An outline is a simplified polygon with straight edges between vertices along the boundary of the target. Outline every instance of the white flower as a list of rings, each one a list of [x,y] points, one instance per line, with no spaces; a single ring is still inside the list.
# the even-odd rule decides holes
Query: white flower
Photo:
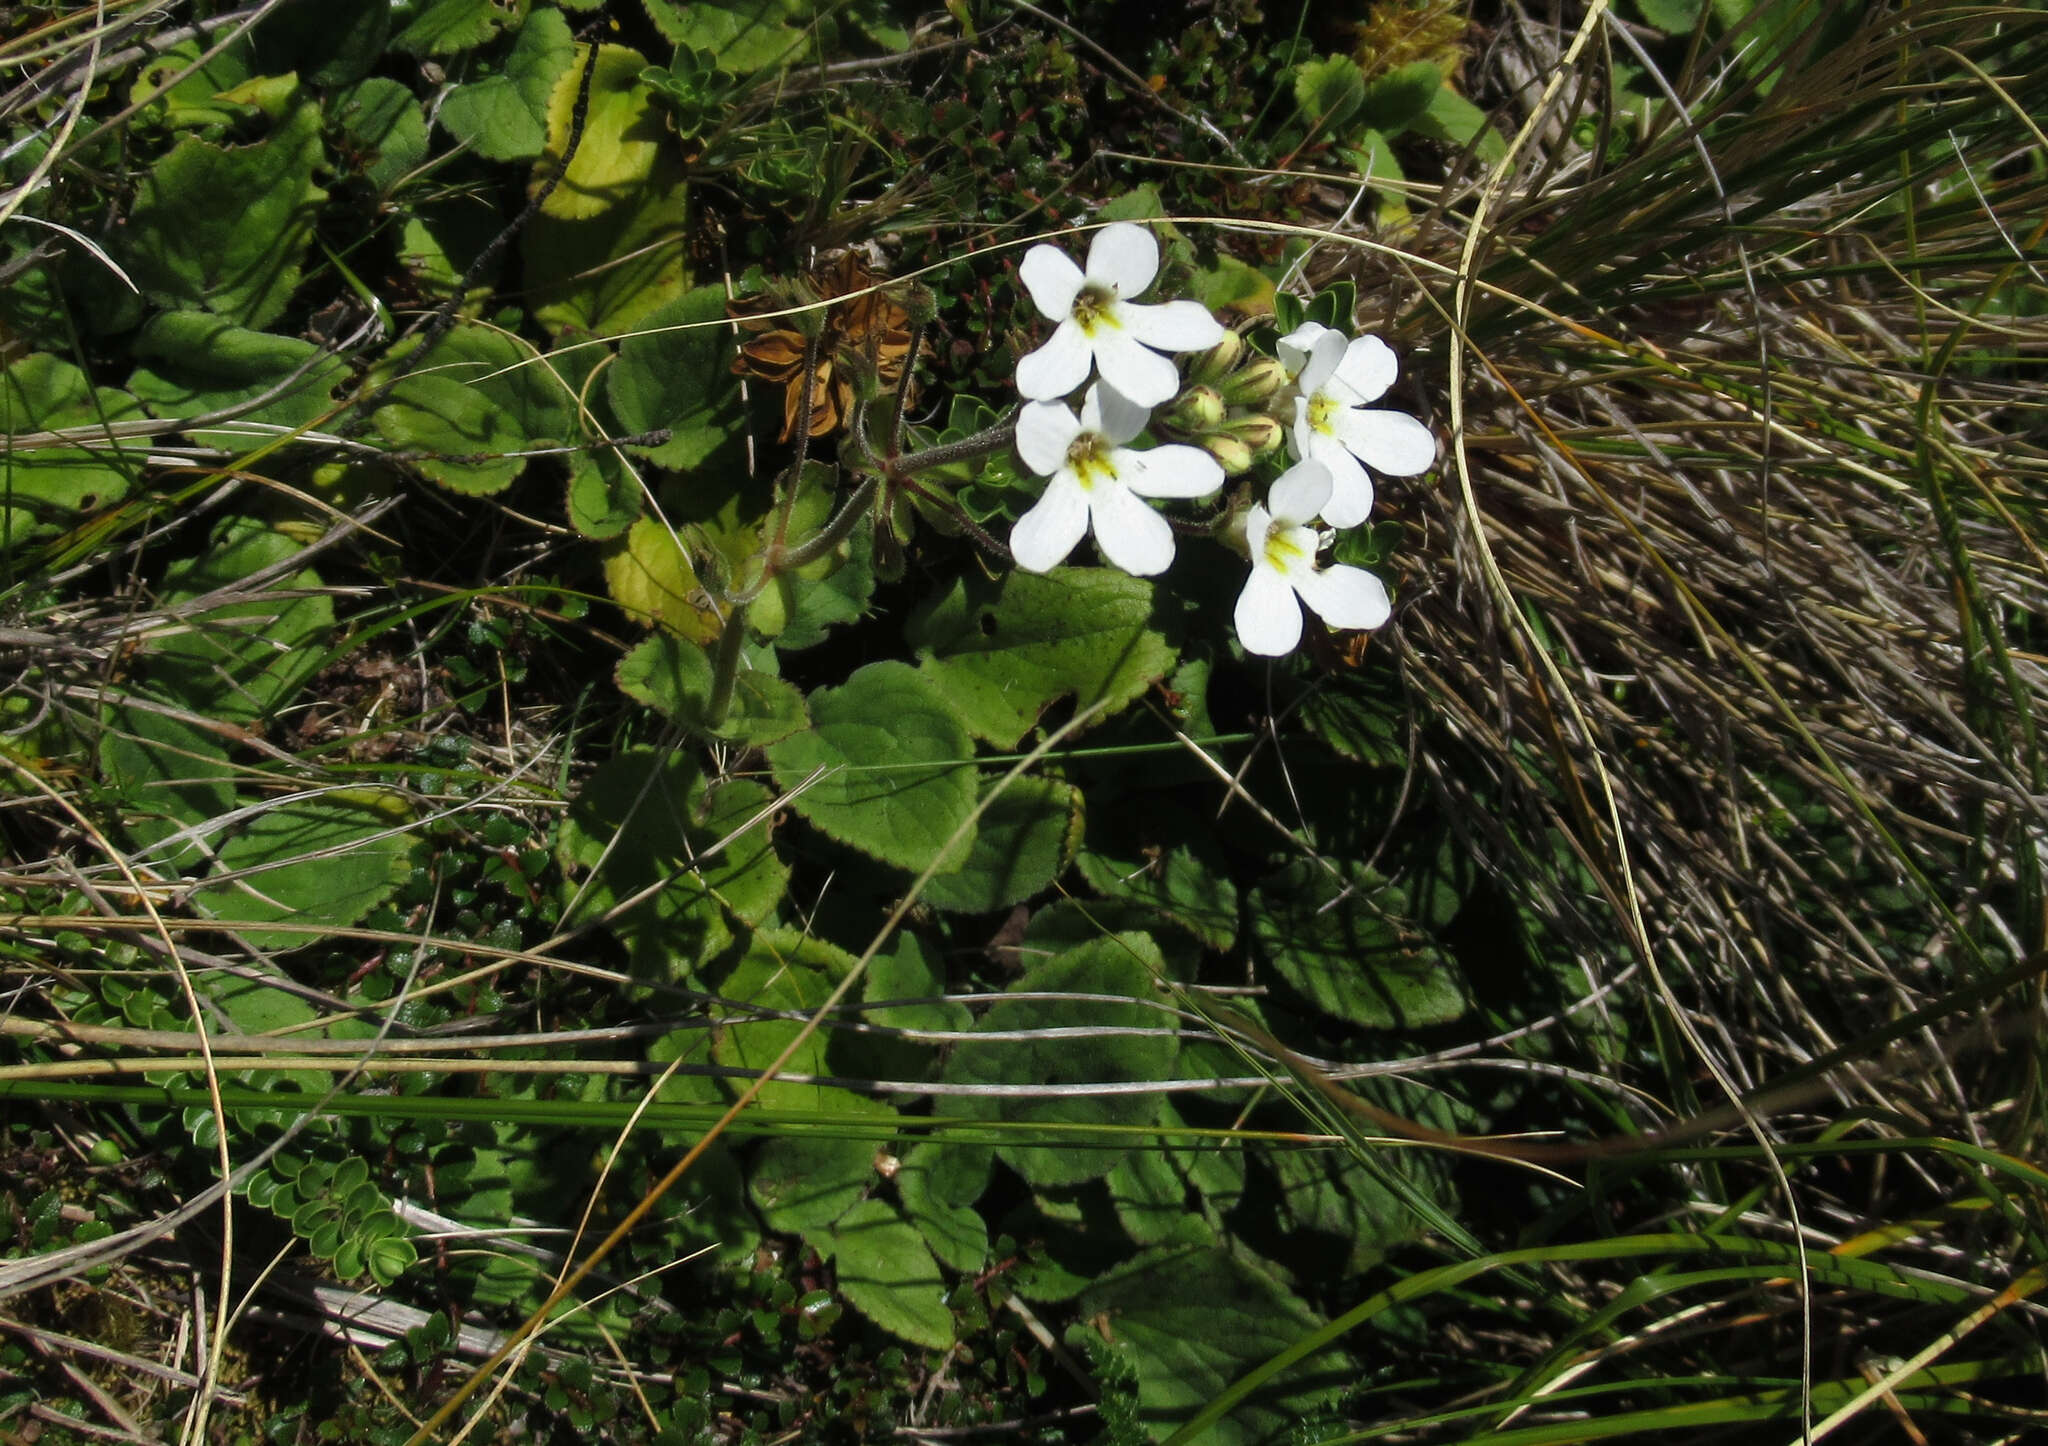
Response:
[[[1142,498],[1194,498],[1214,493],[1223,483],[1223,469],[1206,451],[1190,445],[1167,445],[1140,452],[1124,446],[1144,428],[1150,412],[1100,383],[1087,390],[1079,419],[1063,402],[1034,401],[1023,408],[1016,425],[1016,445],[1024,461],[1035,472],[1050,479],[1041,499],[1017,522],[1009,542],[1017,564],[1032,572],[1044,572],[1061,562],[1092,527],[1098,549],[1107,561],[1136,576],[1160,573],[1176,553],[1172,529]]]
[[[1384,624],[1391,612],[1385,587],[1374,574],[1349,565],[1315,566],[1320,536],[1308,523],[1327,509],[1332,492],[1331,472],[1313,457],[1297,463],[1271,485],[1267,506],[1252,505],[1247,512],[1246,536],[1251,558],[1251,573],[1235,606],[1235,624],[1241,643],[1249,654],[1283,656],[1297,647],[1302,629],[1301,605],[1305,605],[1331,626],[1342,629],[1372,629]]]
[[[1436,457],[1436,439],[1419,420],[1404,413],[1370,407],[1394,382],[1399,366],[1391,349],[1379,337],[1367,336],[1348,341],[1340,331],[1307,322],[1277,343],[1282,362],[1299,373],[1290,448],[1295,457],[1320,460],[1330,471],[1334,488],[1322,519],[1337,529],[1359,525],[1369,515],[1375,491],[1367,468],[1392,476],[1413,476],[1429,469]]]
[[[1019,274],[1036,307],[1058,326],[1045,344],[1019,361],[1016,377],[1019,392],[1029,400],[1064,398],[1088,379],[1092,363],[1108,385],[1142,407],[1163,404],[1181,388],[1177,366],[1161,353],[1207,349],[1221,340],[1224,329],[1200,303],[1188,300],[1142,305],[1127,300],[1148,288],[1158,271],[1159,248],[1150,230],[1122,221],[1098,230],[1090,246],[1085,274],[1059,249],[1043,243],[1026,252]]]

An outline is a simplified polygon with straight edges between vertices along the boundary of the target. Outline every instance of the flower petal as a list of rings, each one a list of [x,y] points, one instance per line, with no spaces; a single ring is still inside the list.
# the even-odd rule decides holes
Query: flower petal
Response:
[[[1065,397],[1087,380],[1095,352],[1078,322],[1070,318],[1060,323],[1046,343],[1019,360],[1016,377],[1019,392],[1029,400],[1050,400]]]
[[[1333,329],[1325,329],[1314,340],[1297,382],[1300,393],[1306,397],[1322,391],[1325,385],[1336,373],[1344,358],[1349,343],[1343,334]]]
[[[1086,281],[1112,287],[1119,298],[1130,298],[1142,293],[1151,283],[1158,271],[1159,253],[1157,241],[1147,228],[1128,222],[1117,222],[1097,232],[1090,246],[1086,269]]]
[[[1083,425],[1085,429],[1098,431],[1113,444],[1120,445],[1134,439],[1149,422],[1151,408],[1132,401],[1106,380],[1090,388],[1083,406]]]
[[[1280,476],[1270,487],[1268,500],[1271,516],[1284,523],[1304,524],[1318,516],[1328,503],[1334,485],[1330,469],[1322,462],[1312,457],[1299,462]]]
[[[1320,513],[1323,521],[1333,528],[1347,528],[1360,525],[1370,513],[1374,499],[1374,488],[1369,475],[1354,456],[1336,438],[1310,432],[1306,437],[1304,449],[1308,455],[1326,466],[1331,474],[1332,490]]]
[[[1118,319],[1131,334],[1147,345],[1165,352],[1181,352],[1205,349],[1216,345],[1223,338],[1224,326],[1200,303],[1189,299],[1156,304],[1119,303],[1115,309]]]
[[[1142,497],[1165,498],[1195,498],[1210,495],[1220,488],[1224,479],[1223,467],[1205,450],[1191,445],[1173,444],[1138,452],[1120,448],[1112,453],[1111,460],[1131,491]]]
[[[1300,607],[1293,589],[1274,571],[1255,564],[1235,605],[1234,620],[1239,639],[1247,652],[1265,656],[1282,656],[1292,651],[1299,642],[1302,626]]]
[[[1392,349],[1379,337],[1368,335],[1350,341],[1333,377],[1344,400],[1355,405],[1368,404],[1378,399],[1394,382],[1398,374],[1398,362]]]
[[[1064,252],[1048,244],[1040,244],[1029,249],[1019,267],[1019,275],[1038,310],[1048,319],[1063,323],[1071,316],[1074,303],[1085,283],[1083,272]]]
[[[1330,329],[1317,322],[1305,321],[1293,331],[1277,340],[1276,347],[1278,358],[1291,376],[1298,376],[1309,361],[1316,339]]]
[[[1386,589],[1378,577],[1363,569],[1339,564],[1290,580],[1304,603],[1332,627],[1344,629],[1370,629],[1379,627],[1387,621],[1391,611]]]
[[[1046,572],[1066,558],[1089,528],[1090,510],[1087,494],[1069,477],[1063,474],[1054,476],[1042,497],[1014,526],[1009,544],[1017,565],[1033,572]]]
[[[1163,572],[1172,561],[1176,550],[1173,533],[1167,521],[1133,494],[1127,486],[1098,486],[1093,496],[1093,524],[1097,549],[1108,562],[1135,576],[1148,576]]]
[[[1351,453],[1379,473],[1394,476],[1413,476],[1428,470],[1437,457],[1436,437],[1419,420],[1404,413],[1382,409],[1352,408],[1333,413],[1329,420],[1332,431]]]
[[[1145,347],[1126,331],[1115,325],[1099,326],[1093,339],[1096,364],[1104,380],[1125,399],[1140,406],[1151,407],[1165,403],[1181,388],[1178,368],[1171,360]]]
[[[1016,422],[1015,439],[1018,452],[1029,468],[1038,475],[1050,477],[1065,464],[1068,450],[1083,428],[1071,410],[1062,402],[1033,401],[1021,409]]]

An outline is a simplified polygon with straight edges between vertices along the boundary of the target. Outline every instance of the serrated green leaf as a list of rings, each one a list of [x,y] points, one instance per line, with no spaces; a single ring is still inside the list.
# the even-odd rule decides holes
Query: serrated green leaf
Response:
[[[694,763],[681,754],[630,749],[597,769],[579,791],[562,826],[558,848],[564,866],[589,876],[576,886],[582,909],[592,916],[660,885],[609,926],[631,949],[637,973],[659,979],[686,976],[701,958],[731,942],[728,914],[749,925],[766,918],[782,897],[788,875],[769,838],[769,820],[761,819],[718,854],[699,863],[699,855],[758,816],[771,796],[759,784],[736,778],[706,788]]]
[[[947,1265],[965,1273],[977,1272],[985,1266],[989,1242],[986,1225],[974,1206],[987,1185],[993,1153],[987,1146],[957,1144],[940,1140],[925,1140],[912,1147],[901,1159],[895,1181],[904,1212],[936,1256]]]
[[[736,75],[746,75],[796,57],[807,41],[807,32],[784,22],[800,14],[785,0],[642,0],[650,18],[665,39],[679,46],[688,46],[717,58],[718,65]]]
[[[381,793],[365,799],[332,792],[318,797],[293,799],[270,806],[210,841],[222,876],[195,886],[190,896],[193,907],[229,925],[255,948],[274,953],[321,943],[320,935],[246,927],[285,920],[341,928],[352,924],[388,898],[408,875],[415,842],[396,828],[409,818],[396,794]]]
[[[380,194],[386,193],[425,159],[428,147],[427,125],[420,107],[408,88],[386,77],[369,77],[330,101],[330,120],[341,132],[347,149],[361,174]]]
[[[922,899],[936,908],[977,914],[1011,906],[1047,888],[1071,861],[1079,841],[1083,817],[1081,792],[1062,782],[1046,778],[1026,777],[1013,780],[989,805],[978,822],[976,835],[957,871],[940,874],[928,883]]]
[[[851,1304],[879,1326],[915,1344],[937,1350],[953,1345],[955,1337],[954,1317],[945,1302],[946,1287],[942,1272],[921,1237],[886,1201],[871,1198],[856,1205],[827,1230],[808,1238],[833,1258],[840,1290]]]
[[[1456,966],[1429,936],[1399,915],[1399,894],[1375,874],[1340,879],[1303,859],[1265,880],[1252,895],[1249,911],[1252,934],[1263,956],[1290,986],[1325,1013],[1372,1028],[1408,1029],[1445,1023],[1462,1015],[1469,1006],[1465,986]]]
[[[644,515],[604,551],[603,568],[609,589],[620,608],[645,627],[660,625],[691,641],[707,645],[718,637],[722,626],[720,613],[699,583],[694,566],[678,540],[659,518]]]
[[[720,287],[698,287],[641,319],[637,333],[625,339],[606,380],[608,397],[622,424],[633,434],[665,428],[672,432],[668,443],[638,451],[663,467],[684,471],[698,466],[736,434],[742,421],[737,390],[728,371],[731,349],[729,329],[722,325],[726,304]]]
[[[567,219],[541,212],[529,225],[522,242],[527,300],[537,320],[562,338],[623,335],[644,324],[653,313],[684,295],[689,285],[688,248],[689,189],[681,158],[664,151],[643,183],[619,203],[589,218]]]
[[[530,0],[431,0],[424,10],[390,41],[392,48],[413,55],[445,55],[475,48],[489,42],[503,29],[517,26],[525,18]]]
[[[750,1174],[750,1193],[772,1229],[809,1234],[839,1218],[879,1179],[874,1162],[879,1145],[873,1139],[824,1133],[808,1133],[770,1138],[757,1152]],[[838,1102],[849,1112],[887,1116],[891,1112],[880,1102],[842,1091]]]
[[[691,731],[727,739],[749,746],[765,746],[808,726],[809,719],[802,694],[789,682],[759,669],[743,668],[735,677],[731,707],[723,725],[713,731],[703,722],[711,691],[714,669],[704,649],[667,632],[654,633],[630,650],[621,661],[615,677],[626,695],[663,713]]]
[[[611,448],[598,448],[572,455],[569,461],[570,476],[566,491],[565,510],[570,524],[584,537],[602,541],[622,536],[643,513],[644,493],[624,461]]]
[[[312,341],[239,327],[221,317],[202,312],[166,312],[153,317],[136,337],[134,355],[153,364],[132,373],[129,386],[154,415],[166,418],[194,417],[233,408],[242,410],[236,421],[292,427],[312,425],[336,409],[335,391],[347,378],[347,366],[339,357],[324,356]],[[264,444],[266,436],[230,424],[187,431],[195,442],[244,453]],[[246,406],[261,396],[262,405]]]
[[[1077,859],[1083,878],[1102,897],[1147,907],[1194,936],[1210,949],[1227,950],[1235,940],[1238,926],[1238,893],[1228,874],[1205,857],[1212,850],[1183,844],[1169,847],[1151,846],[1150,853],[1111,854],[1089,847]]]
[[[471,81],[453,88],[437,112],[438,121],[457,139],[466,143],[488,160],[531,160],[541,155],[547,143],[547,106],[559,79],[569,70],[576,51],[568,23],[558,10],[544,9],[532,15],[521,29],[500,74]]]
[[[910,644],[921,656],[921,668],[975,734],[1000,748],[1014,748],[1047,707],[1071,693],[1078,708],[1105,701],[1104,717],[1113,714],[1138,697],[1173,665],[1175,652],[1152,624],[1152,584],[1112,569],[1056,569],[1044,575],[1015,571],[993,585],[965,579],[917,613],[907,630]]]
[[[1397,67],[1373,80],[1364,87],[1353,119],[1355,123],[1390,136],[1400,133],[1427,110],[1431,102],[1443,89],[1443,75],[1435,64],[1427,60],[1417,60]]]
[[[331,88],[349,86],[370,74],[385,50],[392,24],[391,7],[335,5],[318,0],[295,0],[269,11],[250,34],[250,48],[274,72],[295,72],[309,85]]]
[[[1422,113],[1411,120],[1409,128],[1412,132],[1428,136],[1460,150],[1473,146],[1477,158],[1484,164],[1495,165],[1506,157],[1507,143],[1488,122],[1485,112],[1447,85],[1439,88]]]
[[[453,376],[426,374],[407,378],[393,398],[375,411],[372,422],[385,441],[409,454],[407,462],[441,485],[464,495],[490,495],[511,486],[526,466],[524,457],[494,455],[525,450],[531,443],[513,418],[487,397]]]
[[[542,214],[564,219],[592,218],[632,196],[650,175],[665,134],[661,112],[640,76],[647,65],[646,56],[628,46],[601,44],[590,72],[580,138],[565,170],[542,204]],[[556,175],[568,144],[584,83],[588,47],[578,45],[567,68],[557,77],[546,111],[547,137],[545,151],[536,167],[535,186]]]
[[[264,327],[282,313],[301,275],[301,258],[311,239],[317,208],[327,194],[312,182],[313,171],[323,156],[318,108],[306,103],[262,140],[251,145],[223,147],[188,136],[156,164],[142,183],[120,243],[130,276],[149,298],[171,308],[202,308],[249,327]]]
[[[1189,1211],[1186,1183],[1163,1150],[1138,1149],[1125,1154],[1105,1180],[1116,1215],[1127,1233],[1140,1245],[1213,1243],[1213,1236],[1199,1214]]]
[[[1364,97],[1365,87],[1363,75],[1356,62],[1346,56],[1336,55],[1305,62],[1297,67],[1294,76],[1294,91],[1298,115],[1303,121],[1325,133],[1343,124],[1358,107]]]
[[[779,786],[793,791],[822,769],[822,775],[794,797],[792,806],[821,831],[862,852],[911,872],[923,872],[967,820],[977,797],[970,739],[958,719],[925,676],[901,662],[887,661],[863,666],[842,687],[818,689],[809,698],[813,727],[772,744],[767,754]]]
[[[1084,1319],[1101,1318],[1115,1350],[1133,1366],[1138,1377],[1139,1423],[1157,1439],[1167,1436],[1252,1367],[1280,1353],[1323,1324],[1319,1316],[1263,1269],[1223,1248],[1168,1251],[1147,1256],[1081,1293],[1076,1313]],[[1189,1446],[1255,1446],[1275,1440],[1357,1382],[1357,1367],[1340,1350],[1326,1348],[1289,1369],[1210,1428],[1189,1440]]]
[[[976,1025],[978,1033],[1117,1027],[1161,1030],[1158,1036],[1063,1034],[1041,1039],[1009,1038],[961,1042],[946,1064],[945,1079],[962,1084],[1079,1084],[1169,1078],[1179,1049],[1167,1016],[1145,1006],[1164,966],[1157,945],[1145,934],[1123,933],[1094,940],[1027,971],[1009,992],[1026,995],[1065,994],[1126,997],[1130,1000],[1017,998],[998,1001]],[[941,1113],[1047,1124],[1141,1125],[1156,1117],[1160,1098],[1143,1093],[1077,1094],[1054,1097],[941,1096],[936,1104]],[[1051,1143],[1029,1143],[1027,1134],[997,1148],[1001,1158],[1037,1187],[1071,1185],[1102,1177],[1114,1167],[1123,1152],[1108,1136],[1098,1142],[1066,1135]]]

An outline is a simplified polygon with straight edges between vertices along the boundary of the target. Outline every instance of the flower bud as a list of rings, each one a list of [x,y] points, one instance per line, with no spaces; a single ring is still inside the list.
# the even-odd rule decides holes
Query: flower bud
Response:
[[[1284,429],[1277,420],[1263,413],[1255,413],[1231,419],[1226,428],[1226,435],[1243,446],[1255,457],[1264,456],[1278,448],[1284,439]]]
[[[1257,358],[1229,375],[1219,383],[1218,390],[1228,405],[1242,407],[1262,407],[1292,380],[1283,364],[1273,358]]]
[[[903,287],[895,299],[905,312],[909,322],[915,326],[925,326],[930,324],[936,316],[938,308],[937,298],[930,288],[920,283],[913,282]]]
[[[1227,476],[1240,475],[1251,468],[1257,460],[1257,453],[1243,441],[1227,432],[1210,434],[1200,439],[1200,444],[1218,462]]]
[[[1174,400],[1163,420],[1168,427],[1185,434],[1198,434],[1210,431],[1223,423],[1225,412],[1223,400],[1213,387],[1197,384],[1187,388]]]
[[[1213,385],[1221,381],[1237,364],[1245,348],[1242,336],[1233,331],[1226,330],[1220,342],[1193,358],[1189,366],[1189,380],[1198,384]]]

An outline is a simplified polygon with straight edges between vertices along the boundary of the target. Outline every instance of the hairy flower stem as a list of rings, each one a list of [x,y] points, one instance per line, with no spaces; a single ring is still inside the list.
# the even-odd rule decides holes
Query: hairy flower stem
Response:
[[[713,660],[713,679],[711,692],[705,711],[705,727],[714,731],[722,726],[730,709],[739,664],[746,634],[747,615],[750,607],[750,600],[732,603],[728,611]]]
[[[901,455],[907,408],[919,349],[922,343],[925,328],[923,322],[914,326],[910,334],[910,346],[898,377],[887,446],[889,456],[896,457]]]
[[[895,480],[956,462],[993,454],[1012,444],[1015,436],[1016,414],[1015,409],[992,427],[956,442],[939,444],[925,450],[888,459],[886,469]]]

